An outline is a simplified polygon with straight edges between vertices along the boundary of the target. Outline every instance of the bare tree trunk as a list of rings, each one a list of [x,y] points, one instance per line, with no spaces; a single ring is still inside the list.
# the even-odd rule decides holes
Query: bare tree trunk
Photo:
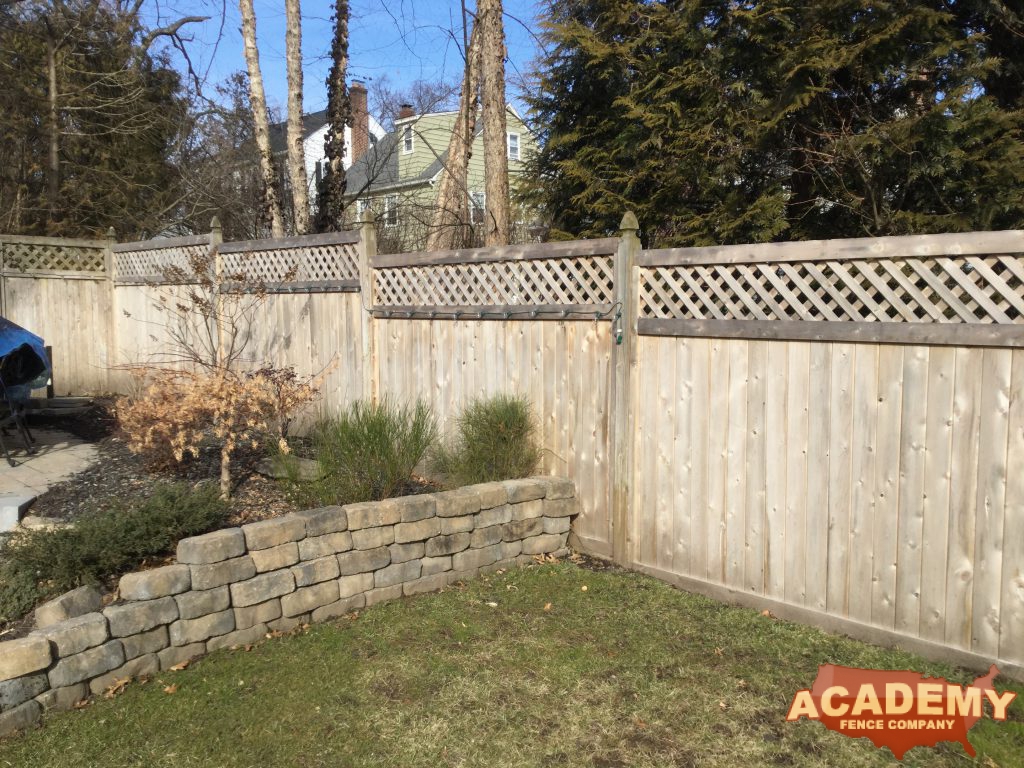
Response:
[[[483,130],[485,177],[485,242],[487,246],[508,244],[510,226],[505,86],[504,58],[505,50],[503,27],[503,12],[501,0],[479,0],[477,7],[478,17],[477,22],[481,27]]]
[[[327,165],[324,178],[319,189],[317,211],[317,229],[322,232],[339,231],[343,225],[344,201],[346,178],[343,162],[344,152],[344,127],[351,122],[351,107],[346,82],[348,55],[348,31],[349,9],[348,0],[337,0],[335,8],[335,27],[331,50],[332,64],[327,81],[328,102],[327,107],[327,130],[325,138],[325,154]]]
[[[46,174],[47,188],[48,217],[51,227],[59,218],[60,164],[59,152],[60,140],[60,127],[58,103],[57,60],[57,46],[51,29],[47,37],[48,103],[48,124],[49,138],[48,165]]]
[[[221,463],[220,468],[220,498],[224,500],[230,499],[231,487],[231,454],[226,443],[221,447],[220,458]]]
[[[256,20],[252,0],[239,0],[245,55],[249,78],[250,101],[254,120],[254,135],[260,159],[261,174],[264,187],[264,199],[266,212],[271,224],[272,237],[284,237],[284,232],[280,202],[277,192],[277,182],[269,140],[269,119],[256,42]]]
[[[303,106],[303,76],[301,54],[301,17],[299,0],[285,0],[286,22],[286,52],[288,96],[287,140],[289,173],[292,190],[292,199],[295,234],[306,234],[309,228],[309,211],[308,188],[305,166],[302,114]]]
[[[479,102],[480,64],[479,24],[474,26],[466,51],[466,64],[459,105],[459,110],[448,148],[447,161],[442,170],[435,210],[426,244],[426,250],[433,251],[457,248],[462,244],[460,235],[472,224],[469,215],[468,165],[471,157]]]

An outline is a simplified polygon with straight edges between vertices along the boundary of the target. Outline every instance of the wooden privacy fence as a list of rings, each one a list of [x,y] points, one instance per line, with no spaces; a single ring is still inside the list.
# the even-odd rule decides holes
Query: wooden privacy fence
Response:
[[[534,404],[548,471],[575,477],[583,510],[573,530],[577,546],[697,591],[771,610],[776,614],[975,666],[997,661],[1003,671],[1024,679],[1024,233],[1018,231],[642,251],[635,218],[627,214],[618,238],[425,254],[377,255],[372,224],[355,233],[223,244],[216,229],[208,236],[117,245],[92,243],[107,253],[102,277],[66,276],[108,287],[105,300],[84,290],[16,289],[6,311],[13,320],[30,316],[59,349],[61,326],[50,314],[89,318],[63,379],[90,388],[109,361],[143,360],[166,343],[157,294],[176,289],[161,279],[168,267],[205,254],[225,275],[265,280],[270,292],[252,326],[251,357],[311,374],[333,362],[322,407],[329,411],[361,397],[427,400],[445,424],[473,397],[507,391],[526,394]],[[59,293],[63,313],[25,305]],[[73,283],[53,274],[12,279]],[[109,389],[125,383],[108,375]]]

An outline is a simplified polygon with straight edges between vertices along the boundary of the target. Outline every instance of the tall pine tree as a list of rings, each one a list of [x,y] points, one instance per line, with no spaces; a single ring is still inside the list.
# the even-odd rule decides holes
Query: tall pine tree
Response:
[[[647,242],[661,245],[721,243],[1015,227],[1024,225],[1024,118],[1020,93],[1008,85],[1020,66],[1017,18],[997,2],[822,0],[799,4],[779,2],[587,0],[549,5],[545,25],[547,52],[539,67],[540,91],[531,104],[542,130],[543,146],[534,163],[530,199],[551,213],[554,235],[597,235],[613,231],[622,211],[632,207],[643,222]]]

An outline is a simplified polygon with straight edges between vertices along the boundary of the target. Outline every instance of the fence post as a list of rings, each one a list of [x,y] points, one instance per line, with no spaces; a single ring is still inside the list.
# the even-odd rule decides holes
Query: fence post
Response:
[[[641,247],[638,235],[639,225],[634,213],[626,212],[620,225],[620,242],[614,258],[614,287],[618,313],[613,324],[612,375],[612,431],[611,438],[612,468],[611,531],[613,559],[620,564],[628,567],[632,561],[632,543],[629,529],[634,498],[634,460],[636,384],[635,379],[639,270],[635,263]]]
[[[216,330],[216,363],[219,368],[224,366],[224,319],[223,315],[222,286],[224,279],[223,259],[219,247],[222,242],[222,228],[218,217],[214,216],[210,222],[209,250],[213,260],[213,287]]]
[[[360,311],[362,366],[362,396],[365,401],[376,402],[379,397],[379,364],[374,324],[373,310],[375,301],[373,287],[372,260],[377,254],[377,243],[375,217],[371,209],[366,207],[359,222],[360,232],[358,269],[359,273],[361,306]]]

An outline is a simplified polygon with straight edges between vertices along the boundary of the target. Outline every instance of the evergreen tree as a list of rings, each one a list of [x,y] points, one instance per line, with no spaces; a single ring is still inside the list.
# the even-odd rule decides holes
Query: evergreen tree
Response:
[[[592,0],[550,4],[545,29],[548,52],[539,65],[540,92],[531,103],[545,142],[534,163],[530,199],[550,212],[556,234],[595,236],[613,231],[623,210],[633,208],[644,225],[647,242],[660,245],[722,243],[1016,227],[1024,225],[1024,118],[1021,97],[1006,84],[1019,65],[1020,38],[1013,35],[1014,16],[997,14],[1000,3],[821,0],[797,5],[770,0],[749,3],[689,1]]]
[[[0,11],[0,229],[15,233],[65,235],[103,234],[112,225],[121,236],[148,236],[160,230],[178,201],[176,158],[187,110],[179,76],[163,55],[151,51],[154,41],[196,18],[190,17],[161,30],[146,29],[136,12],[98,0],[52,3],[26,2]]]

